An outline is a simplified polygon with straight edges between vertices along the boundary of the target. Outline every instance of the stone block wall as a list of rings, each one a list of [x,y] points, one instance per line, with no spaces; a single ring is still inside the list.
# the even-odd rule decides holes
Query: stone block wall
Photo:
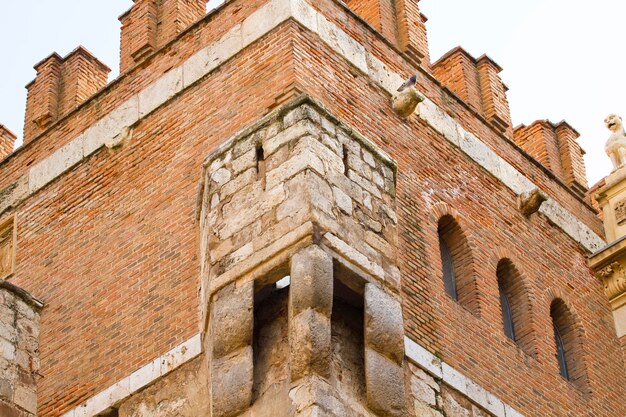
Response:
[[[211,378],[210,386],[213,415],[229,417],[244,411],[254,403],[256,365],[252,324],[255,320],[257,296],[285,275],[290,277],[288,313],[290,395],[295,395],[283,408],[295,407],[296,415],[308,415],[312,412],[335,412],[319,403],[332,398],[350,409],[367,407],[382,415],[403,415],[406,409],[405,391],[402,384],[404,355],[402,310],[399,298],[399,271],[396,264],[397,222],[395,211],[395,163],[379,149],[356,133],[348,130],[324,110],[304,99],[271,114],[255,125],[227,142],[206,159],[203,190],[201,220],[203,296],[201,307],[207,330],[206,342]],[[361,337],[363,374],[347,392],[365,392],[362,398],[346,399],[343,388],[331,383],[333,348],[331,340],[333,303],[338,279],[360,302],[365,328]],[[333,263],[340,263],[349,272],[339,273]],[[294,394],[301,389],[310,391],[308,395]],[[341,365],[335,372],[343,372]]]
[[[39,376],[39,320],[42,303],[34,299],[23,290],[3,280],[0,280],[0,416],[5,417],[32,417],[37,415],[37,393],[36,386]]]
[[[321,240],[336,253],[349,258],[356,268],[362,269],[395,291],[399,291],[399,271],[396,265],[397,219],[395,212],[395,163],[383,153],[374,154],[374,145],[354,132],[349,132],[339,123],[308,104],[295,102],[296,107],[284,114],[274,112],[252,128],[224,144],[206,160],[201,226],[203,266],[203,291],[206,300],[214,292],[268,260],[285,247],[294,247],[293,251],[309,242]]]

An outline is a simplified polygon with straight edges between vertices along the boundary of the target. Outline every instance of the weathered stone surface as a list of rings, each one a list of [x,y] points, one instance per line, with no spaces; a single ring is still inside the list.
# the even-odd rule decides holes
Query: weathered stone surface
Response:
[[[211,373],[211,392],[213,416],[220,417],[227,417],[234,416],[246,410],[251,404],[252,400],[253,378],[253,356],[252,347],[249,346],[238,351],[236,355],[221,359],[213,363]]]
[[[443,402],[443,409],[446,416],[455,417],[472,417],[472,405],[469,401],[453,391],[445,388],[442,392]]]
[[[288,18],[291,14],[290,2],[287,0],[278,0],[267,3],[265,9],[260,9],[251,14],[248,18],[245,19],[241,26],[242,38],[244,47],[248,45],[272,29],[281,22]]]
[[[14,401],[17,405],[31,413],[37,415],[37,400],[36,389],[33,383],[31,386],[27,387],[19,385],[15,388],[14,397]]]
[[[465,375],[461,373],[457,370],[444,362],[442,366],[443,381],[457,391],[465,395],[468,393],[467,388],[469,380]]]
[[[322,14],[318,14],[317,25],[320,37],[333,49],[342,55],[356,67],[364,73],[368,73],[365,48],[353,39],[346,33],[335,25],[326,19]]]
[[[333,193],[335,198],[335,202],[341,211],[348,215],[352,215],[353,211],[353,207],[352,200],[344,191],[337,187],[333,187]]]
[[[401,365],[404,358],[404,342],[403,344],[404,332],[401,303],[400,302],[373,284],[366,284],[365,289],[365,304],[364,308],[365,320],[365,346],[374,349],[383,355],[394,361],[396,364]]]
[[[138,97],[139,105],[139,117],[144,117],[183,89],[183,68],[178,66],[177,68],[171,69],[155,82],[139,93]]]
[[[269,136],[263,143],[263,147],[266,157],[272,154],[280,148],[293,140],[296,140],[301,137],[307,135],[312,135],[316,136],[319,132],[319,127],[310,120],[308,119],[304,119],[273,136]]]
[[[132,125],[139,120],[139,105],[138,96],[135,95],[98,121],[98,122],[88,129],[80,136],[73,140],[82,142],[84,156],[88,156],[120,134],[124,128]]]
[[[316,311],[309,309],[296,316],[292,316],[289,324],[290,338],[289,337],[291,356],[290,361],[292,381],[296,381],[303,377],[312,373],[315,373],[323,377],[328,377],[330,371],[329,367],[331,350],[331,329],[329,317]]]
[[[64,146],[53,154],[30,169],[29,174],[29,192],[32,193],[38,190],[59,176],[63,172],[79,162],[83,157],[83,144],[81,140],[73,141]]]
[[[446,114],[434,103],[427,98],[418,105],[417,110],[420,117],[424,120],[434,129],[443,135],[444,137],[457,146],[460,146],[461,134],[459,126],[456,121]]]
[[[436,393],[434,389],[425,382],[416,376],[411,376],[411,390],[414,400],[427,404],[430,406],[436,406]]]
[[[332,309],[333,297],[333,265],[331,256],[317,245],[312,245],[305,249],[298,252],[292,257],[291,266],[290,315],[295,316],[308,309],[312,309],[317,311],[326,316],[330,317]]]
[[[238,349],[252,344],[253,317],[253,283],[247,283],[238,288],[232,285],[221,290],[214,298],[212,304],[211,325],[212,351],[214,358],[221,358]]]
[[[297,122],[304,119],[309,119],[317,123],[321,123],[321,119],[319,114],[314,108],[307,104],[305,104],[295,108],[287,113],[283,119],[284,127],[286,128],[291,126]]]
[[[39,313],[41,304],[24,291],[14,285],[3,282],[4,286],[0,287],[0,407],[0,413],[1,417],[8,416],[30,417],[37,414],[36,372],[39,368]]]
[[[414,403],[415,417],[443,417],[442,413],[430,407],[426,404],[416,400]]]
[[[160,379],[146,389],[122,402],[119,406],[119,417],[194,417],[208,415],[208,392],[206,367],[201,359],[198,358]]]
[[[375,350],[365,347],[365,372],[367,391],[367,400],[371,409],[386,416],[404,416],[406,412],[406,405],[403,368],[392,361],[379,354]]]

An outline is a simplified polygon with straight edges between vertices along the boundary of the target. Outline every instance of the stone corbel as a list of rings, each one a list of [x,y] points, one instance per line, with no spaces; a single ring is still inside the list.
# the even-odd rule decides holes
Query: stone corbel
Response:
[[[618,262],[614,262],[609,265],[601,269],[597,272],[597,276],[603,280],[605,292],[612,304],[626,293],[626,269]]]

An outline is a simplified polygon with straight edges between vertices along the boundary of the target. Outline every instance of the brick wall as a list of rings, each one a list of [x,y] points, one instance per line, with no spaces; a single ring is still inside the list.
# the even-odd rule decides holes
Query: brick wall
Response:
[[[121,36],[120,61],[120,72],[124,73],[173,39],[177,35],[205,14],[207,0],[134,0],[134,5],[125,13],[120,16],[120,21],[122,25]]]
[[[14,145],[17,138],[16,135],[5,126],[0,123],[0,160],[7,156],[13,152]]]
[[[29,142],[48,128],[61,117],[81,104],[106,84],[110,69],[100,62],[88,51],[81,46],[63,58],[55,53],[45,59],[36,65],[37,76],[27,87],[28,91],[24,129],[24,144]]]
[[[432,66],[433,75],[492,124],[497,130],[503,133],[509,138],[513,137],[508,101],[506,95],[507,88],[503,83],[499,75],[502,70],[495,62],[485,55],[476,59],[459,46],[444,55]]]
[[[565,410],[572,414],[618,415],[621,407],[623,366],[614,360],[621,355],[602,288],[586,267],[586,251],[540,213],[525,217],[518,211],[517,196],[420,118],[398,119],[390,109],[388,93],[348,62],[316,34],[289,19],[132,125],[132,138],[115,150],[103,147],[7,212],[18,213],[15,282],[47,302],[41,318],[41,380],[37,383],[41,416],[59,416],[197,333],[204,326],[199,318],[201,285],[197,212],[198,189],[204,158],[222,142],[266,115],[290,92],[305,92],[324,105],[334,117],[354,129],[397,161],[398,259],[406,334],[526,415],[559,415]],[[211,44],[265,3],[233,1],[201,20],[175,42],[132,69],[36,139],[0,163],[0,186],[9,187],[27,172],[28,167],[61,148],[109,112],[182,63],[202,47]],[[439,81],[424,70],[417,70],[419,90],[569,211],[599,234],[602,230],[593,210],[560,178],[524,153],[469,103],[443,90]],[[476,314],[449,298],[443,288],[437,228],[440,213],[454,213],[467,242],[474,269],[470,276],[476,288]],[[524,281],[532,309],[533,355],[528,355],[503,334],[497,282],[497,264],[503,257],[511,260]],[[583,358],[587,371],[590,396],[558,376],[549,305],[557,298],[566,301],[583,331]],[[406,77],[417,69],[393,48],[387,39],[364,25],[358,17],[336,2],[323,0],[311,5],[395,72]]]
[[[516,127],[514,133],[515,142],[523,149],[559,177],[581,196],[586,196],[588,188],[583,157],[585,153],[576,141],[580,134],[564,121],[557,124],[544,120],[535,122],[529,126],[521,125]]]

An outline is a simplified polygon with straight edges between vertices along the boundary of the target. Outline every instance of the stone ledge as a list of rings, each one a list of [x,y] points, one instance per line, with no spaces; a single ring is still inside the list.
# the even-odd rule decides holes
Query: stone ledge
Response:
[[[523,415],[487,391],[475,382],[457,370],[441,360],[408,337],[406,335],[404,339],[406,357],[429,374],[464,395],[472,401],[497,417],[523,417]]]
[[[25,290],[15,285],[8,281],[4,280],[0,280],[0,288],[4,289],[16,295],[23,301],[33,308],[38,312],[44,307],[44,303],[41,301],[35,298],[29,293]]]
[[[63,414],[62,417],[91,417],[99,414],[116,405],[136,392],[155,382],[156,380],[178,368],[201,354],[202,350],[200,333],[196,335],[145,365],[130,375],[107,388],[89,399],[77,407]]]

